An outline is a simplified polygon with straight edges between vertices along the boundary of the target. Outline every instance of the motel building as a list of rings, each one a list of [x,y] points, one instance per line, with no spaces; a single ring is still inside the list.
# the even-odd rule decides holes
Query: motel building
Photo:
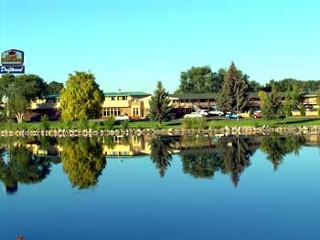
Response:
[[[143,119],[148,115],[149,111],[149,101],[152,94],[141,92],[124,92],[118,91],[120,92],[109,92],[105,93],[105,99],[102,106],[102,118],[105,118],[109,116],[119,116],[126,115],[133,119]]]

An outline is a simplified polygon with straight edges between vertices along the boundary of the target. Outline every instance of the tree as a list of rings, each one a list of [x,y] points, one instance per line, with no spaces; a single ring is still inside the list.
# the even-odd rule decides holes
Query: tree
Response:
[[[57,81],[53,81],[49,83],[47,87],[47,94],[51,94],[49,95],[56,94],[60,94],[60,92],[63,88],[63,86],[64,88],[63,83],[55,82]]]
[[[78,72],[76,71],[74,75],[70,73],[65,87],[61,91],[61,102],[62,120],[70,120],[93,119],[99,117],[101,113],[101,106],[104,100],[104,96],[98,85],[95,81],[95,77],[92,73],[82,72]]]
[[[279,93],[276,90],[276,88],[273,88],[270,94],[268,95],[267,96],[264,103],[262,107],[262,111],[263,117],[269,120],[276,119],[280,119],[284,117],[285,115],[283,106],[281,101],[281,97]]]
[[[33,100],[37,98],[41,98],[46,92],[47,85],[42,78],[36,75],[32,74],[23,74],[25,75],[20,75],[16,77],[12,75],[5,75],[1,77],[0,82],[1,88],[0,93],[2,99],[3,97],[7,100],[6,109],[7,116],[11,119],[14,115],[19,123],[23,122],[25,112],[28,108],[31,100]]]
[[[158,170],[159,168],[159,173],[161,177],[165,177],[164,176],[166,170],[170,165],[170,163],[172,159],[172,155],[173,149],[170,145],[174,142],[171,138],[163,136],[155,136],[150,140],[151,153],[150,157],[152,161],[155,165]]]
[[[82,138],[78,139],[62,139],[60,143],[63,147],[63,151],[61,156],[63,167],[64,172],[66,172],[73,187],[78,187],[76,188],[83,189],[88,188],[96,185],[98,181],[98,177],[102,174],[103,169],[105,168],[106,162],[105,158],[103,154],[102,145],[95,139],[87,139]]]
[[[149,101],[150,109],[149,116],[151,120],[153,120],[158,121],[160,128],[163,121],[167,121],[171,119],[172,117],[171,111],[172,107],[170,106],[170,102],[169,95],[163,87],[161,81],[158,81],[156,91],[155,89],[154,93]]]
[[[226,111],[234,112],[238,111],[242,111],[246,106],[248,102],[249,98],[249,94],[248,77],[247,75],[243,75],[236,67],[233,61],[225,75],[224,79],[218,99],[218,104],[221,110]]]
[[[217,72],[219,73],[213,72],[209,66],[204,66],[202,67],[193,67],[187,71],[181,72],[180,77],[180,84],[179,89],[175,92],[180,93],[204,93],[217,92],[220,90],[222,81],[223,81],[223,78],[225,71],[224,69],[221,69]]]
[[[292,152],[296,155],[298,155],[302,144],[305,143],[305,138],[302,136],[282,136],[274,134],[263,137],[263,138],[260,144],[260,150],[266,154],[267,154],[267,159],[269,159],[272,163],[274,167],[274,170],[277,170],[280,164],[282,163],[284,156]]]

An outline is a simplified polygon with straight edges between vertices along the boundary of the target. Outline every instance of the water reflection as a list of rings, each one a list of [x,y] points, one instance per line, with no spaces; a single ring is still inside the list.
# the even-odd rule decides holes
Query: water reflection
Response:
[[[151,139],[150,144],[151,150],[150,157],[152,161],[156,167],[159,171],[159,176],[164,177],[166,169],[170,166],[170,163],[172,159],[172,155],[173,149],[172,145],[174,141],[173,138],[171,138],[167,136],[156,136]]]
[[[261,141],[260,148],[267,155],[267,159],[271,161],[274,167],[274,170],[277,170],[280,164],[282,164],[282,163],[284,156],[292,152],[296,155],[300,154],[299,153],[299,149],[300,149],[302,145],[306,143],[306,138],[303,136],[287,136],[272,135],[264,137]]]
[[[88,188],[97,184],[98,178],[101,174],[106,165],[106,161],[104,156],[101,142],[96,139],[87,139],[83,138],[75,139],[68,139],[61,139],[59,143],[60,143],[63,149],[61,156],[63,167],[63,169],[68,176],[72,186],[77,188],[82,189]]]
[[[1,148],[0,169],[0,178],[4,184],[6,188],[6,193],[15,193],[18,189],[18,183],[29,184],[34,184],[40,182],[48,176],[50,172],[51,164],[47,156],[40,156],[32,154],[27,148],[25,139],[10,139],[11,141],[6,142],[5,148]]]
[[[263,152],[273,165],[275,170],[281,165],[285,156],[290,153],[298,154],[302,145],[320,143],[319,137],[311,136],[281,136],[277,135],[261,136],[229,136],[225,137],[199,136],[112,136],[101,138],[63,138],[58,140],[53,138],[0,138],[0,180],[4,184],[7,193],[16,193],[19,184],[32,184],[42,182],[50,173],[52,164],[62,163],[63,170],[67,175],[72,186],[79,189],[85,189],[96,186],[103,171],[106,166],[106,159],[117,157],[121,158],[142,155],[150,155],[150,159],[162,178],[167,170],[172,164],[172,154],[178,154],[181,159],[183,172],[195,178],[212,178],[218,173],[229,175],[235,187],[239,184],[241,174],[252,164],[251,159],[258,148]]]

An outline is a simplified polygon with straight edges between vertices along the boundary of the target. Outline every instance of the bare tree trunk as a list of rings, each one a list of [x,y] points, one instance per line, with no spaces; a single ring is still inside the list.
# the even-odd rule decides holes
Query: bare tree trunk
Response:
[[[17,117],[17,122],[20,123],[22,122],[24,117],[24,113],[15,113],[16,119]]]

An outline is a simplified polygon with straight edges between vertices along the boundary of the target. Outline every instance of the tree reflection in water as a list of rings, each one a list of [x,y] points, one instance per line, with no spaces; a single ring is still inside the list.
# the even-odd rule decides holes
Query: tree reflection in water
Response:
[[[73,187],[78,187],[76,188],[83,189],[88,188],[96,185],[98,181],[98,178],[101,174],[106,164],[105,158],[103,154],[102,145],[98,139],[94,139],[92,138],[88,139],[82,138],[77,139],[61,139],[60,142],[63,148],[62,154],[61,155],[63,167],[64,172],[68,175],[70,181]]]
[[[215,172],[220,171],[225,174],[230,174],[233,182],[236,187],[240,179],[239,178],[240,174],[244,171],[244,169],[250,165],[250,158],[253,154],[257,147],[252,138],[238,137],[240,136],[235,137],[231,136],[232,137],[223,137],[218,139],[215,145],[211,146],[206,149],[198,149],[183,151],[180,154],[182,158],[184,172],[189,174],[195,177],[208,178],[213,177]],[[208,140],[198,140],[201,141],[207,144]],[[195,144],[195,146],[199,147],[199,144]]]
[[[275,134],[267,136],[265,136],[262,140],[260,146],[261,151],[263,151],[266,155],[267,153],[267,159],[269,159],[272,163],[274,167],[274,170],[277,170],[279,166],[282,162],[285,155],[290,153],[293,152],[296,156],[297,154],[298,156],[301,145],[305,143],[305,137],[303,136],[282,136]]]
[[[152,161],[155,165],[158,170],[159,168],[159,175],[164,178],[165,172],[170,165],[171,164],[172,156],[173,149],[171,145],[174,141],[173,139],[167,136],[154,136],[150,141],[151,152],[151,156],[150,157]]]
[[[11,138],[7,145],[7,156],[4,156],[4,149],[1,150],[0,167],[0,178],[5,185],[7,193],[15,193],[18,189],[18,183],[28,184],[32,184],[40,182],[48,176],[50,172],[51,164],[45,156],[41,156],[33,155],[26,147],[26,143],[23,139],[11,141]]]

